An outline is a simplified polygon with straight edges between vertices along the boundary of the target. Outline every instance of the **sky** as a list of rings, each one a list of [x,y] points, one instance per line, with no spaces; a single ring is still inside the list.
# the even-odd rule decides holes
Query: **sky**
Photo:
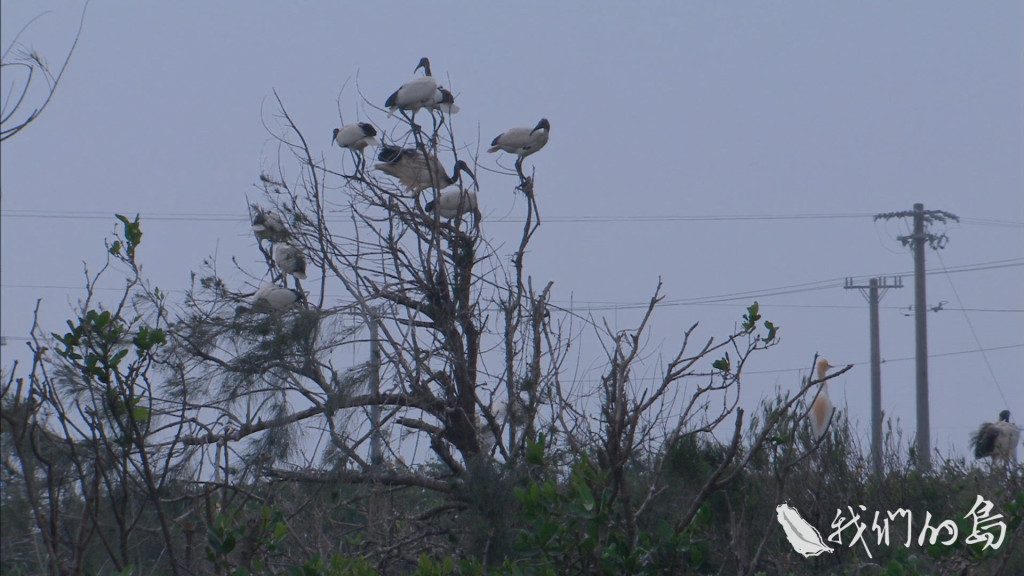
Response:
[[[463,110],[451,119],[467,150],[478,151],[505,129],[551,120],[551,140],[525,164],[534,168],[542,221],[526,264],[537,285],[552,280],[556,303],[627,329],[661,279],[666,303],[656,314],[647,348],[651,363],[671,351],[694,321],[703,337],[727,335],[753,300],[780,329],[780,345],[755,357],[744,377],[744,406],[798,385],[815,353],[853,369],[832,382],[830,392],[866,441],[870,417],[868,306],[857,290],[843,290],[843,278],[903,275],[904,288],[887,292],[881,308],[883,410],[913,437],[915,402],[912,256],[897,238],[909,233],[909,220],[874,221],[872,215],[912,209],[914,203],[960,216],[960,222],[932,229],[949,237],[944,250],[927,252],[929,316],[932,445],[947,455],[966,454],[968,433],[1006,407],[1024,422],[1024,29],[1024,3],[1004,0],[986,3],[644,2],[403,3],[265,2],[90,3],[79,43],[54,101],[34,124],[2,145],[0,293],[3,367],[27,357],[24,345],[37,298],[45,331],[60,331],[84,285],[83,266],[100,267],[116,213],[140,214],[145,235],[140,257],[152,282],[179,299],[202,260],[260,262],[247,219],[247,200],[259,200],[258,175],[275,164],[273,90],[324,158],[340,167],[344,154],[329,146],[331,129],[358,119],[387,120],[363,104],[360,94],[378,105],[411,76],[418,58],[427,55]],[[0,6],[0,35],[5,50],[25,23],[47,11],[19,40],[59,65],[78,27],[82,3],[6,0]],[[483,153],[478,159],[484,234],[510,251],[526,207],[509,177],[485,170],[504,160]],[[582,354],[578,379],[595,379],[602,353],[593,345]],[[4,71],[4,94],[13,81]]]

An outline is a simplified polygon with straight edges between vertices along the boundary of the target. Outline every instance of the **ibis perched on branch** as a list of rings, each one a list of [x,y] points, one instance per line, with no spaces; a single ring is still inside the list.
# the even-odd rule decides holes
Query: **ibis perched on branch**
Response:
[[[377,132],[373,125],[363,122],[345,125],[341,128],[334,128],[333,133],[332,142],[343,148],[349,149],[352,153],[355,159],[356,167],[356,173],[360,172],[363,168],[365,164],[365,159],[363,154],[366,147],[370,145],[375,145],[379,143],[376,137]]]
[[[1020,437],[1020,433],[1017,427],[1009,422],[1010,410],[1002,410],[999,415],[999,421],[982,424],[978,430],[971,434],[970,444],[974,449],[974,454],[977,459],[989,457],[994,460],[999,459],[1006,461],[1016,461],[1016,448]]]
[[[291,236],[290,232],[287,227],[284,221],[278,214],[271,212],[264,212],[261,208],[256,208],[256,212],[253,218],[251,228],[259,241],[268,240],[272,242],[279,242],[285,240]]]
[[[457,218],[464,214],[472,214],[474,219],[474,227],[478,226],[480,217],[476,193],[459,189],[440,193],[437,199],[426,203],[424,210],[429,213],[436,213],[439,217],[449,219]]]
[[[421,147],[404,149],[397,146],[383,145],[378,154],[379,163],[375,164],[375,168],[396,178],[413,193],[417,194],[423,190],[429,188],[441,190],[457,182],[464,171],[476,182],[475,176],[464,161],[458,160],[455,164],[451,175],[446,174],[444,169],[437,157],[427,152]]]
[[[333,130],[333,142],[339,146],[360,153],[368,146],[379,144],[376,138],[377,132],[373,125],[363,122],[353,124],[349,124]]]
[[[517,165],[524,158],[536,152],[545,146],[548,141],[550,129],[550,123],[546,118],[542,118],[534,128],[520,127],[510,129],[494,138],[488,151],[491,154],[500,150],[518,156]]]
[[[252,297],[249,306],[239,305],[236,309],[236,315],[248,313],[272,313],[285,311],[304,300],[304,295],[298,291],[273,284],[268,284],[259,288]]]
[[[290,275],[297,279],[306,279],[306,259],[301,249],[296,245],[286,241],[274,245],[274,260],[282,273]]]
[[[416,77],[404,84],[386,100],[385,105],[389,110],[389,116],[396,110],[408,111],[414,114],[421,108],[435,109],[450,114],[458,112],[458,108],[454,102],[454,97],[451,92],[439,85],[432,75],[428,58],[422,57],[414,71],[423,68],[425,76]]]
[[[834,411],[834,407],[828,395],[827,382],[823,380],[826,378],[828,370],[834,368],[826,359],[819,359],[816,365],[816,369],[817,379],[822,381],[820,389],[811,406],[809,415],[814,439],[815,441],[821,438],[824,434],[830,421]]]

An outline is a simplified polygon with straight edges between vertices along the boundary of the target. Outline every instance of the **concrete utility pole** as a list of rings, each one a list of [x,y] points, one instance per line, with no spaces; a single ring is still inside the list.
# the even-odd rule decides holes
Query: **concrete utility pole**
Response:
[[[891,285],[886,278],[872,278],[867,286],[854,284],[853,278],[846,278],[844,289],[858,289],[865,297],[869,303],[870,317],[871,404],[871,448],[873,468],[876,476],[881,477],[883,472],[882,418],[881,403],[881,378],[879,304],[886,291],[891,288],[903,288],[902,277],[893,277]]]
[[[959,221],[958,217],[948,212],[936,210],[925,211],[922,203],[916,203],[913,210],[875,215],[874,220],[913,217],[913,231],[911,235],[897,237],[904,246],[910,245],[914,256],[915,292],[916,380],[917,404],[917,436],[916,441],[917,467],[920,472],[927,472],[931,470],[927,342],[927,311],[925,281],[925,244],[936,250],[942,249],[948,239],[945,234],[936,235],[925,232],[925,224],[943,223],[948,220]]]

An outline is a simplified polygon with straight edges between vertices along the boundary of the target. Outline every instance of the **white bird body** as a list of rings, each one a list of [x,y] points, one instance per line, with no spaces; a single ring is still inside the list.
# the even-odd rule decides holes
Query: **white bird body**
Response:
[[[439,110],[446,114],[454,114],[459,112],[460,108],[455,104],[454,95],[448,90],[440,86],[433,102],[427,104],[426,107],[432,110]]]
[[[828,395],[827,382],[822,382],[820,391],[811,406],[810,413],[810,421],[814,440],[817,440],[823,436],[834,412],[834,407]],[[829,369],[834,368],[824,359],[820,359],[816,365],[817,379],[821,380],[825,378]]]
[[[404,84],[386,100],[385,107],[389,108],[389,117],[396,110],[406,110],[414,113],[421,108],[440,110],[449,114],[459,112],[458,107],[454,103],[454,97],[451,92],[440,86],[431,74],[429,59],[422,58],[414,71],[423,68],[425,76],[416,77]]]
[[[346,125],[339,129],[335,128],[333,132],[333,140],[338,146],[358,152],[362,152],[367,146],[379,144],[376,138],[377,133],[376,129],[369,123],[360,122]]]
[[[279,242],[285,240],[291,236],[290,232],[287,227],[284,221],[278,214],[271,212],[267,212],[257,209],[256,213],[253,219],[251,228],[259,241],[266,240],[273,242]]]
[[[437,157],[425,152],[423,148],[414,148],[404,149],[394,146],[384,145],[377,156],[380,163],[375,164],[375,168],[396,178],[413,193],[417,194],[426,188],[444,189],[458,181],[460,171],[465,171],[476,179],[463,160],[456,161],[451,177],[447,174]]]
[[[477,196],[476,192],[461,190],[452,190],[450,191],[442,192],[438,197],[436,201],[430,201],[423,207],[428,213],[435,212],[442,218],[452,219],[468,213],[479,215]]]
[[[549,139],[550,125],[548,119],[541,119],[535,127],[519,127],[511,129],[494,138],[488,151],[491,154],[500,150],[524,158],[538,151],[545,146]]]
[[[970,443],[974,450],[974,454],[977,459],[989,457],[994,460],[999,459],[1006,461],[1016,461],[1016,449],[1020,439],[1020,431],[1017,426],[1009,422],[1010,411],[1004,409],[1000,414],[1000,421],[982,424],[977,432],[972,433]]]
[[[301,249],[297,246],[289,242],[283,242],[275,245],[274,250],[274,260],[281,271],[285,274],[289,274],[298,279],[306,279],[306,259]]]
[[[303,299],[302,294],[295,290],[272,284],[268,284],[259,288],[252,297],[250,307],[238,306],[237,313],[253,312],[256,313],[267,313],[280,312],[289,309]]]

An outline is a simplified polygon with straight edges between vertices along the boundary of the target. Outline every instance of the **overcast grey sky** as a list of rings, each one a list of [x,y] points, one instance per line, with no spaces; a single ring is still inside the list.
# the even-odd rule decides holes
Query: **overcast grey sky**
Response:
[[[609,317],[620,329],[629,326],[661,277],[669,305],[657,313],[650,349],[678,344],[683,329],[700,320],[703,335],[725,335],[753,299],[781,329],[782,344],[747,367],[743,402],[750,407],[777,387],[794,387],[816,351],[837,364],[858,365],[829,388],[866,438],[869,418],[868,308],[860,294],[842,288],[842,278],[910,272],[912,255],[897,242],[907,223],[872,221],[872,214],[911,209],[914,202],[960,215],[961,224],[934,230],[950,236],[945,251],[928,253],[928,304],[945,308],[929,315],[933,447],[965,453],[968,432],[1007,406],[1024,421],[1024,3],[1005,0],[990,2],[779,2],[349,3],[325,2],[95,2],[89,6],[79,47],[56,98],[38,122],[2,145],[2,299],[3,365],[22,357],[34,301],[42,297],[44,327],[60,331],[70,302],[82,296],[82,261],[99,266],[115,213],[141,213],[145,236],[140,258],[153,282],[178,297],[205,256],[255,263],[260,259],[244,216],[261,169],[273,167],[278,150],[264,127],[275,88],[315,149],[340,166],[342,151],[328,147],[333,127],[365,115],[356,87],[378,105],[411,74],[424,54],[456,94],[463,112],[453,118],[458,135],[473,151],[507,128],[551,119],[551,141],[526,163],[536,167],[538,203],[544,220],[527,262],[536,282],[554,280],[556,302]],[[913,321],[904,315],[913,299],[911,276],[886,296],[882,308],[883,407],[912,436],[914,428]],[[5,49],[23,24],[46,9],[53,11],[26,31],[21,40],[57,65],[78,26],[80,3],[4,0],[0,19]],[[498,242],[515,236],[524,205],[513,196],[510,178],[479,170],[485,234]],[[601,351],[589,349],[583,367],[595,365]],[[495,156],[484,155],[482,165],[494,168]]]

